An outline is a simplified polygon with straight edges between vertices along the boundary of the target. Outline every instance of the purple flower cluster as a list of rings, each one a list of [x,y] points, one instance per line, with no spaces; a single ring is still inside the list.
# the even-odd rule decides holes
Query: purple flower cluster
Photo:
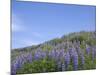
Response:
[[[68,70],[68,65],[70,64],[70,60],[71,58],[69,52],[67,52],[65,56],[65,63],[67,67]]]
[[[73,60],[74,70],[77,70],[78,68],[78,54],[76,52],[73,56]]]
[[[77,70],[78,68],[78,55],[75,48],[72,48],[71,50],[71,54],[70,52],[73,62],[73,66],[74,70]]]
[[[32,62],[32,54],[30,53],[26,53],[28,54],[23,54],[15,58],[17,59],[15,60],[11,63],[11,72],[12,70],[11,74],[13,75],[16,75],[16,71],[22,67],[24,63]]]
[[[86,51],[87,55],[89,55],[91,50],[91,47],[88,45],[86,45]]]
[[[77,50],[76,48],[78,55],[79,55],[81,60],[81,64],[84,65],[85,63],[85,59],[84,54],[79,46],[78,48],[77,46]]]
[[[73,70],[78,70],[79,64],[79,59],[81,60],[81,64],[84,65],[85,63],[85,53],[84,55],[85,51],[83,52],[79,45],[80,45],[80,43],[79,41],[77,46],[76,44],[78,43],[74,42],[74,46],[71,46],[67,45],[70,46],[66,49],[55,49],[47,51],[45,51],[40,48],[41,49],[36,49],[35,51],[27,53],[21,54],[20,56],[16,57],[16,59],[12,62],[11,66],[12,72],[11,70],[12,75],[16,75],[16,71],[24,65],[22,64],[34,62],[35,61],[42,60],[46,58],[54,60],[56,62],[57,68],[59,71],[65,71],[69,69],[69,67],[68,69],[69,65],[72,65],[73,66]],[[92,56],[93,60],[95,59],[96,55],[96,51],[95,47],[92,47]],[[86,54],[89,55],[91,51],[91,47],[88,45],[86,45]],[[69,44],[72,45],[72,44],[73,43]]]

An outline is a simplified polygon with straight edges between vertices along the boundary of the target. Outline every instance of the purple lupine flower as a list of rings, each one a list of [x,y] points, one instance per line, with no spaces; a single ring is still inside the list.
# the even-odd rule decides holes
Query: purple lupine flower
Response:
[[[75,49],[73,49],[72,57],[73,61],[74,70],[77,70],[78,68],[78,55]]]
[[[80,47],[76,47],[78,48],[76,49],[79,56],[80,56],[82,65],[86,64],[85,63],[85,60],[83,52],[82,52]]]
[[[16,75],[16,70],[20,68],[21,66],[20,60],[18,58],[13,64],[12,62],[11,71],[12,69],[11,73],[12,75]]]
[[[60,53],[62,57],[63,55],[65,52],[65,51],[66,50],[62,49],[61,48]]]
[[[64,60],[66,53],[64,50],[65,49],[61,49],[60,51],[59,49],[59,55],[56,56],[60,56],[56,58],[60,61],[64,61]]]
[[[88,56],[90,53],[91,48],[87,45],[86,46],[86,52]]]
[[[61,61],[62,55],[61,50],[53,50],[55,51],[51,51],[49,54],[50,58],[55,60],[56,62]]]
[[[26,60],[31,63],[33,58],[32,54],[30,53],[28,53],[27,58]]]
[[[83,54],[80,55],[82,64],[83,66],[85,63],[85,58]]]
[[[16,75],[16,67],[15,63],[12,63],[11,66],[11,75]]]
[[[22,61],[20,57],[18,57],[15,62],[15,66],[17,70],[18,69],[22,66]]]
[[[56,55],[56,51],[54,50],[53,50],[49,52],[49,57],[53,59],[55,59]]]
[[[68,50],[71,57],[72,57],[74,52],[74,48],[69,48]]]
[[[11,73],[11,75],[16,75],[16,70],[12,70]]]
[[[78,68],[78,55],[76,50],[73,46],[73,48],[68,49],[71,59],[72,58],[74,70],[77,70]]]
[[[57,56],[59,60],[60,57],[60,51],[58,50],[56,50],[56,58]]]
[[[41,51],[35,51],[34,55],[34,59],[37,60],[41,59]]]
[[[65,58],[65,62],[68,70],[68,66],[70,63],[70,57],[69,50],[66,54],[64,60]]]
[[[27,62],[27,59],[29,61],[33,60],[32,59],[31,53],[26,53],[28,54],[21,54],[20,56],[16,57],[16,58],[12,63],[11,69],[11,73],[12,75],[16,75],[16,71],[21,68],[23,64]]]
[[[73,60],[74,70],[77,70],[78,68],[78,55],[76,54],[73,56]]]
[[[13,61],[11,67],[11,73],[12,75],[16,75],[16,70],[20,68],[22,65],[21,64],[22,62],[20,57],[17,57],[16,60]]]
[[[41,58],[45,58],[46,56],[46,52],[41,52]]]

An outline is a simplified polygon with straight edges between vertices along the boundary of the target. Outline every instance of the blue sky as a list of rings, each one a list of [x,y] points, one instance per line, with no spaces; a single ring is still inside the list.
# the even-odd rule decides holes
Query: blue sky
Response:
[[[67,34],[73,32],[83,31],[88,31],[95,30],[95,12],[96,14],[95,10],[96,10],[95,6],[83,6],[79,5],[61,4],[57,4],[45,3],[29,2],[25,2],[13,1],[12,4],[12,48],[19,48],[28,46],[32,45],[36,45],[45,41],[50,40],[57,37],[61,37],[62,35]]]

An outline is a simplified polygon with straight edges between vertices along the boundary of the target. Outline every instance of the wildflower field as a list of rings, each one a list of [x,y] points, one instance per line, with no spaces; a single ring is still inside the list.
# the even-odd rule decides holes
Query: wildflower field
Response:
[[[52,40],[47,41],[41,44],[34,46],[27,47],[18,49],[15,49],[11,51],[11,75],[21,74],[38,73],[51,72],[66,71],[70,71],[85,70],[96,69],[96,32],[93,31],[89,32],[82,31],[82,32],[71,33],[67,35],[62,36],[61,38],[56,38]]]

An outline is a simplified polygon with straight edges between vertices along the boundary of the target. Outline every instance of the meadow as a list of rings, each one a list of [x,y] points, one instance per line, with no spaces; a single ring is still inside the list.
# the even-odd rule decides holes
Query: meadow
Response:
[[[86,70],[96,69],[96,32],[94,31],[86,32],[88,31],[82,31],[80,32],[75,32],[65,35],[64,35],[60,38],[55,38],[51,40],[45,42],[38,45],[35,45],[23,48],[15,49],[14,48],[11,52],[11,75],[22,74],[39,73],[52,72],[67,71],[65,72],[69,71]]]

